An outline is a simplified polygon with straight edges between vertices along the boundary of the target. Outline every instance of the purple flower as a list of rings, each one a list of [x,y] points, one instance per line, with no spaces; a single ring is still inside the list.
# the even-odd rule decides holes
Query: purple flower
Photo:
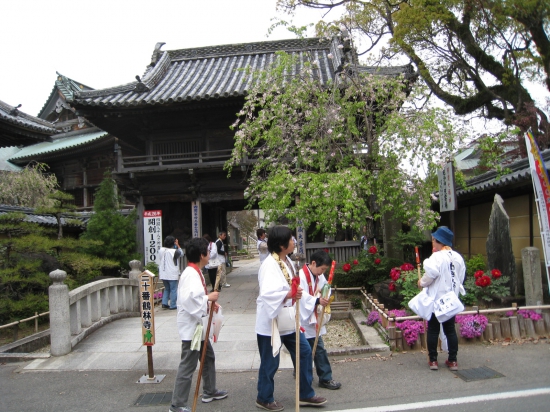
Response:
[[[481,336],[485,329],[488,323],[488,320],[486,316],[479,314],[474,315],[457,315],[455,319],[456,323],[460,324],[460,333],[462,337],[469,338],[473,338]]]
[[[402,322],[396,322],[396,328],[402,331],[406,341],[409,346],[412,346],[418,339],[420,333],[424,333],[425,331],[423,324],[423,322],[419,321],[411,320],[407,320]]]
[[[374,311],[371,311],[367,319],[367,325],[369,326],[373,326],[376,322],[380,322],[380,317],[378,311],[372,310]]]
[[[541,314],[538,313],[533,310],[518,310],[517,313],[517,315],[522,317],[525,319],[538,320],[542,319],[542,318]]]

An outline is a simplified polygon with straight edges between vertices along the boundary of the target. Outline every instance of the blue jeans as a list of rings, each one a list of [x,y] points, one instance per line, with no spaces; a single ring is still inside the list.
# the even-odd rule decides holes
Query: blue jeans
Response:
[[[316,372],[319,378],[319,381],[328,381],[332,380],[332,372],[328,355],[324,347],[324,343],[321,336],[319,337],[315,354],[314,361]],[[315,338],[308,338],[307,340],[313,350]]]
[[[263,403],[270,403],[274,401],[274,378],[279,366],[280,354],[273,358],[271,342],[271,337],[257,334],[257,340],[261,361],[258,376],[258,383],[257,387],[258,393],[257,400]],[[300,399],[308,399],[316,395],[312,387],[312,375],[311,348],[303,333],[300,333]],[[295,363],[296,336],[293,332],[292,334],[281,336],[281,341],[289,351],[293,363]]]
[[[163,294],[162,301],[162,305],[167,306],[170,300],[170,308],[173,309],[177,308],[177,296],[178,280],[162,280],[165,288]]]

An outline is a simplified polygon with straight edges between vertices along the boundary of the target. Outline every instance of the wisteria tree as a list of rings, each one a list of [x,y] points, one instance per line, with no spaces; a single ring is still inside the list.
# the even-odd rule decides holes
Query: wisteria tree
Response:
[[[251,205],[257,204],[264,210],[267,221],[276,221],[283,215],[291,222],[301,221],[305,226],[324,231],[328,235],[334,234],[338,228],[360,228],[366,217],[378,217],[387,213],[404,222],[413,222],[421,228],[433,227],[438,215],[430,209],[430,193],[435,189],[433,179],[425,180],[453,150],[460,138],[457,127],[451,123],[447,112],[440,109],[415,109],[414,101],[426,91],[399,76],[395,77],[363,74],[351,67],[341,73],[337,83],[323,86],[319,81],[319,62],[306,61],[301,70],[289,54],[279,53],[275,63],[266,70],[253,73],[256,79],[233,127],[237,129],[232,157],[225,167],[230,171],[234,165],[243,164],[243,159],[249,159],[249,186],[245,193]]]
[[[299,6],[327,10],[327,20],[334,16],[334,20],[329,23],[321,21],[316,26],[319,35],[330,35],[342,25],[364,41],[360,54],[371,55],[380,63],[405,59],[413,64],[433,96],[445,103],[457,114],[500,120],[504,126],[516,126],[522,133],[531,128],[542,148],[550,148],[550,125],[548,121],[548,109],[538,96],[547,96],[550,89],[550,42],[548,34],[550,6],[550,0],[405,0],[401,1],[379,0],[278,0],[278,8],[293,13]],[[536,86],[529,88],[529,81]]]

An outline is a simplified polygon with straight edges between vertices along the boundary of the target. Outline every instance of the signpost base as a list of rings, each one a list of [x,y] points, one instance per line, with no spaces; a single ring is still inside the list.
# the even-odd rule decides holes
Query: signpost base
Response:
[[[167,376],[165,375],[157,375],[150,378],[149,375],[144,375],[135,383],[144,384],[157,384],[162,382],[162,380]]]

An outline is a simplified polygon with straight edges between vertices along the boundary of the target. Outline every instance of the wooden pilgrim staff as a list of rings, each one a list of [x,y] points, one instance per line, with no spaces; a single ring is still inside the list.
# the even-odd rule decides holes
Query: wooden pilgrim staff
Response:
[[[321,315],[318,322],[316,330],[316,335],[312,351],[312,358],[314,358],[317,346],[320,333],[322,327],[322,323],[325,311],[324,307],[322,311],[321,310]],[[335,259],[334,261],[333,259],[327,283],[328,285],[327,292],[327,296],[323,296],[323,293],[321,293],[321,297],[327,298],[328,294],[328,289],[329,291],[333,280],[336,263]],[[324,290],[325,288],[326,284],[323,288]]]
[[[419,283],[421,279],[421,267],[420,260],[419,251],[417,246],[415,246],[415,255],[418,273],[418,279]],[[424,333],[426,344],[426,351],[427,349],[427,328],[426,321],[427,320],[423,319]],[[430,361],[429,358],[429,352],[427,352],[428,363]]]
[[[204,342],[203,346],[197,380],[196,388],[194,396],[192,408],[192,412],[196,411],[197,402],[198,398],[201,380],[204,363],[207,347],[212,320],[214,311],[214,306],[215,302],[211,302],[210,311],[208,323]],[[220,272],[218,270],[216,277],[215,285],[214,290],[219,292]]]
[[[296,393],[295,398],[296,407],[296,412],[299,412],[300,408],[299,397],[300,399],[300,332],[300,299],[296,298],[295,308],[296,308],[295,324],[296,330],[296,337],[295,360],[296,369],[295,390]],[[297,276],[293,278],[292,286],[293,290],[293,294],[295,294],[294,290],[294,286],[296,283],[296,292],[299,285],[299,278]],[[298,282],[295,282],[296,279]]]

